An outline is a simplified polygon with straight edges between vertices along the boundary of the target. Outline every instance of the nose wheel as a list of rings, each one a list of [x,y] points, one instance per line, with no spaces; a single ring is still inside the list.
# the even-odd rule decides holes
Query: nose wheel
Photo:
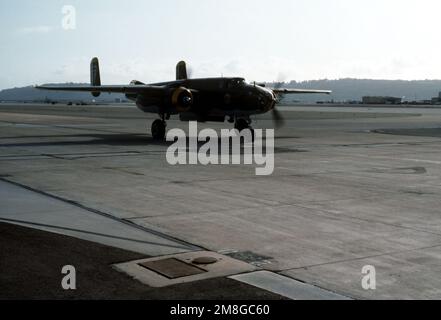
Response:
[[[250,128],[249,122],[247,120],[243,119],[236,119],[236,121],[234,127],[236,129],[241,132],[242,131],[246,129]]]
[[[165,139],[166,131],[166,127],[167,125],[165,120],[158,119],[154,121],[151,127],[151,131],[153,139],[158,141],[163,140]]]

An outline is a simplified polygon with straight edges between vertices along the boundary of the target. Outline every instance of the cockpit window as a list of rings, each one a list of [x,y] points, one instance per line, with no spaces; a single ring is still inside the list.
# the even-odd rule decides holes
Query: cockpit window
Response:
[[[244,79],[239,79],[240,78],[236,79],[233,79],[229,80],[227,85],[229,89],[230,88],[233,88],[238,87],[244,85],[245,82]]]

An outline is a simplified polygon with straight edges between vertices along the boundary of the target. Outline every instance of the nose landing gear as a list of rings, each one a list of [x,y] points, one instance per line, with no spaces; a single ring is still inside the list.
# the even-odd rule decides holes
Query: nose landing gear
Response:
[[[248,119],[238,118],[235,123],[234,128],[241,132],[246,129],[249,129],[251,133],[252,139],[253,142],[255,137],[254,133],[254,129],[251,126],[251,120]]]
[[[236,129],[239,131],[244,131],[242,130],[250,128],[250,122],[245,119],[239,118],[238,120],[237,118],[234,127]]]

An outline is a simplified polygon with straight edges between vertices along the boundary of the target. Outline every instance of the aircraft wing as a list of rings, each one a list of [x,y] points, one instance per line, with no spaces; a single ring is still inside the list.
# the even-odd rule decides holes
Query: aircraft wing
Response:
[[[272,91],[276,94],[331,94],[332,92],[333,91],[327,90],[320,90],[302,89],[273,89]]]
[[[127,85],[123,86],[117,85],[111,85],[89,86],[60,86],[44,85],[42,86],[36,86],[37,89],[47,90],[62,91],[68,91],[87,92],[98,93],[102,92],[111,93],[126,93],[145,94],[162,93],[167,88],[163,86],[141,85]]]

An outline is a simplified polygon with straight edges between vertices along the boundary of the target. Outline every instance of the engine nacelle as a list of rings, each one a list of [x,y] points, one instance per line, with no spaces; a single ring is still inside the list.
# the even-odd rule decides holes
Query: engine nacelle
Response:
[[[179,87],[172,92],[171,101],[172,104],[175,109],[179,112],[186,112],[190,110],[194,103],[194,98],[192,92],[188,89],[184,87]]]

